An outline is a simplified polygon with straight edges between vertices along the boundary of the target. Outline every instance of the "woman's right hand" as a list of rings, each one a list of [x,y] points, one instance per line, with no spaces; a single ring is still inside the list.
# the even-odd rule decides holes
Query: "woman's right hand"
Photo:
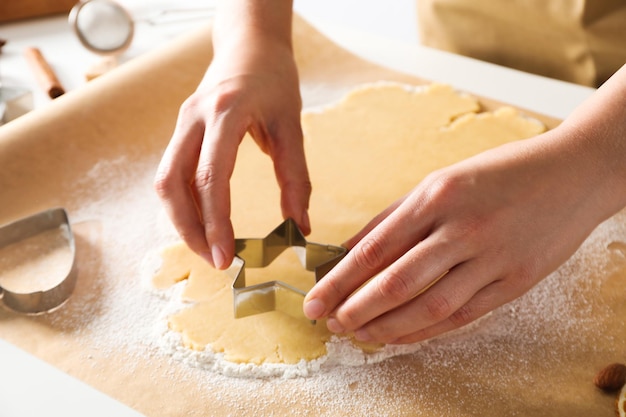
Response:
[[[155,182],[155,188],[180,236],[190,248],[218,268],[228,268],[234,256],[234,234],[230,218],[230,180],[234,167],[238,147],[246,132],[250,133],[262,151],[268,154],[274,163],[276,177],[281,191],[281,206],[283,217],[293,217],[306,235],[311,231],[307,213],[311,188],[304,152],[300,121],[301,103],[298,78],[290,40],[262,32],[254,35],[221,37],[217,36],[215,56],[198,89],[182,105],[174,133],[160,163]]]

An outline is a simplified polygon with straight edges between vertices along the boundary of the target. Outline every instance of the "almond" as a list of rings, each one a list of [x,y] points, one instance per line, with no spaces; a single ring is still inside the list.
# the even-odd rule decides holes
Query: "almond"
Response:
[[[594,384],[599,388],[607,392],[610,392],[618,390],[626,383],[626,365],[619,363],[613,363],[608,365],[599,372],[594,379]]]

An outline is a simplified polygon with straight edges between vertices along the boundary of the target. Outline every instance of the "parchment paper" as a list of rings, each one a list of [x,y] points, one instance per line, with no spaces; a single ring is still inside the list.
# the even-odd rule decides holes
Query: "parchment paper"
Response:
[[[130,354],[123,348],[103,344],[91,328],[115,329],[115,321],[134,321],[133,313],[108,315],[117,299],[109,294],[110,287],[129,285],[129,291],[142,291],[129,283],[139,280],[146,247],[138,244],[133,252],[133,241],[149,240],[154,230],[111,226],[116,219],[86,215],[99,212],[97,207],[113,207],[110,216],[118,216],[120,225],[127,226],[124,216],[162,216],[155,199],[134,198],[117,191],[151,186],[149,179],[172,132],[180,104],[195,88],[212,56],[209,28],[126,64],[77,91],[66,94],[42,110],[33,112],[0,128],[0,224],[49,207],[64,206],[75,221],[79,271],[78,286],[70,302],[59,311],[45,316],[29,317],[2,310],[0,314],[0,336],[149,416],[266,415],[399,415],[451,416],[464,415],[499,416],[509,415],[592,416],[613,416],[614,398],[595,389],[591,382],[596,371],[609,362],[626,360],[626,309],[622,251],[611,257],[609,251],[592,265],[584,265],[586,257],[569,264],[570,271],[589,271],[589,283],[558,293],[558,299],[541,300],[547,312],[562,304],[570,307],[562,318],[552,312],[551,319],[542,318],[542,310],[528,312],[520,302],[485,320],[482,330],[462,338],[434,342],[414,354],[397,357],[382,363],[328,374],[322,378],[251,381],[225,377],[206,371],[190,370],[187,365],[170,359],[151,346],[145,346],[146,355]],[[332,101],[357,84],[384,79],[415,83],[425,82],[360,60],[330,42],[304,22],[296,18],[294,36],[305,107]],[[125,276],[105,276],[97,271],[107,271],[109,246],[103,244],[112,235],[129,248],[117,261],[127,267]],[[257,225],[260,234],[280,220],[277,201],[262,202],[260,211],[270,207],[266,223]],[[611,241],[623,239],[623,219],[615,218],[607,227]],[[233,205],[235,219],[245,217],[245,213]],[[487,109],[499,104],[482,100]],[[490,337],[490,325],[501,329]],[[567,272],[560,278],[567,289]],[[124,341],[124,333],[110,335]],[[558,121],[542,118],[550,126]],[[124,195],[117,205],[115,195]]]

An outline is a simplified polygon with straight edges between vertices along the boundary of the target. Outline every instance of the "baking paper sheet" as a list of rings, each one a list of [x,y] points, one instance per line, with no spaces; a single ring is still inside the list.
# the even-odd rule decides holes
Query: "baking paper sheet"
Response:
[[[626,360],[624,253],[619,243],[626,235],[620,215],[609,221],[579,256],[537,290],[488,317],[471,333],[429,343],[417,352],[376,364],[325,372],[309,378],[253,380],[226,377],[207,370],[198,370],[163,353],[151,338],[151,327],[162,320],[163,311],[152,311],[160,302],[145,280],[147,256],[174,236],[151,188],[154,171],[173,130],[179,106],[195,88],[211,58],[210,27],[127,64],[0,129],[0,224],[54,206],[66,206],[76,234],[79,275],[77,288],[70,302],[57,312],[35,318],[0,310],[0,337],[149,416],[264,415],[351,415],[498,416],[509,415],[592,416],[612,415],[614,398],[598,391],[591,383],[595,372],[609,362]],[[334,100],[354,86],[383,79],[414,83],[425,82],[363,61],[334,45],[303,21],[295,19],[294,38],[305,106],[317,106]],[[257,225],[260,235],[280,221],[277,199],[257,203],[257,210],[267,210],[267,223]],[[499,105],[486,99],[481,102],[487,109]],[[557,121],[541,118],[552,127]],[[154,296],[156,301],[136,306]]]

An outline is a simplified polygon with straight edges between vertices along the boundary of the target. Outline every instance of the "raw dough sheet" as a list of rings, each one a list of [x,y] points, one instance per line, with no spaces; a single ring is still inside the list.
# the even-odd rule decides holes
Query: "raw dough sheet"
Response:
[[[610,362],[623,361],[626,342],[624,283],[626,220],[621,214],[603,224],[570,262],[522,298],[498,310],[471,333],[430,342],[416,352],[376,364],[328,370],[307,378],[253,380],[229,377],[191,367],[164,354],[153,341],[155,323],[162,322],[168,301],[154,293],[142,273],[147,269],[146,255],[176,240],[152,190],[152,178],[162,152],[172,132],[180,103],[195,89],[212,55],[209,28],[126,65],[59,99],[47,107],[0,128],[0,224],[54,206],[66,206],[76,237],[79,278],[73,298],[60,310],[47,316],[29,317],[0,310],[0,336],[149,416],[264,415],[351,415],[496,416],[511,415],[592,416],[613,415],[614,397],[602,394],[590,384],[597,369]],[[424,81],[362,61],[336,46],[304,22],[296,19],[294,36],[305,107],[332,102],[359,84],[384,80],[418,84]],[[275,191],[268,190],[265,199],[240,207],[234,217],[241,235],[262,236],[281,221]],[[252,209],[268,213],[264,222],[245,223],[245,212]],[[490,110],[499,104],[481,98],[481,105]],[[322,229],[312,240],[326,242]],[[542,118],[550,126],[557,122]]]
[[[302,123],[309,171],[315,191],[309,208],[315,236],[337,245],[352,236],[382,210],[409,191],[429,172],[503,143],[532,137],[545,131],[544,125],[508,107],[476,115],[480,107],[477,99],[454,91],[451,87],[437,84],[418,87],[398,83],[381,82],[361,85],[337,103],[329,104],[323,108],[303,112]],[[183,345],[199,351],[198,364],[209,362],[216,368],[211,356],[223,353],[227,361],[239,363],[276,363],[297,364],[301,361],[316,363],[298,364],[304,368],[324,366],[325,344],[332,338],[323,321],[314,327],[307,319],[298,320],[277,311],[239,319],[233,317],[231,289],[232,280],[227,273],[215,270],[182,243],[163,250],[163,266],[154,278],[155,287],[164,288],[184,284],[183,299],[192,302],[192,306],[181,306],[180,311],[168,318],[169,327],[181,335]],[[235,225],[265,223],[266,211],[253,208],[240,210],[248,204],[266,200],[266,190],[276,190],[271,162],[258,153],[254,141],[247,136],[241,146],[240,157],[231,182]],[[277,279],[308,292],[314,282],[313,273],[306,273],[293,250],[287,250],[266,268],[246,268],[246,284],[252,285]],[[368,362],[389,357],[396,346],[359,346],[372,354],[354,352]],[[331,363],[354,363],[353,354],[345,358],[331,355]],[[353,347],[348,335],[342,335],[336,343],[347,344],[346,349]],[[412,352],[422,345],[406,346],[404,352]]]

